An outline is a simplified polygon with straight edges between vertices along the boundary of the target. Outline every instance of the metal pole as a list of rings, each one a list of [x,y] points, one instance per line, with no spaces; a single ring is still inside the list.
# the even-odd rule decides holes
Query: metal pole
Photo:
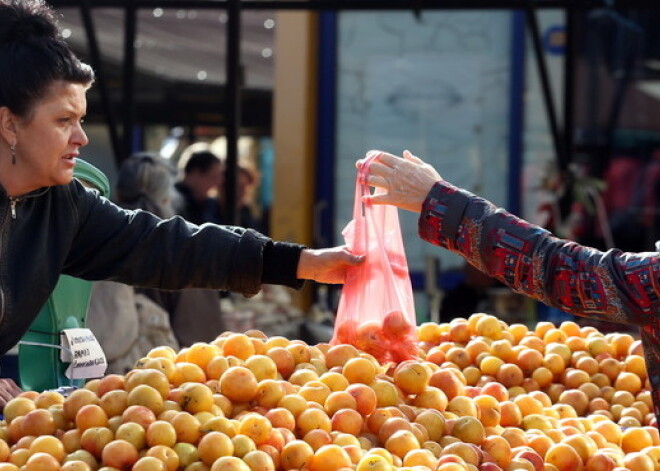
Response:
[[[509,93],[510,98],[509,105],[509,158],[508,181],[509,196],[507,210],[515,214],[521,214],[521,180],[524,152],[523,138],[524,132],[524,116],[525,70],[525,17],[523,11],[516,11],[512,13],[511,27],[511,78]]]
[[[103,109],[106,119],[110,137],[111,144],[115,162],[119,165],[119,158],[121,150],[116,122],[110,101],[109,93],[103,70],[95,29],[88,0],[81,0],[81,14],[83,21],[89,46],[90,57],[92,66],[94,70]]]
[[[575,84],[576,42],[576,33],[575,28],[577,16],[573,8],[569,7],[565,10],[566,18],[566,30],[564,78],[564,119],[563,123],[564,135],[564,150],[566,154],[566,158],[570,161],[574,150],[574,140],[575,136],[574,129],[574,100],[575,94],[574,90]]]
[[[562,173],[567,169],[568,163],[564,150],[563,141],[557,120],[557,115],[555,110],[552,92],[540,36],[540,30],[536,13],[532,0],[527,1],[526,16],[535,53],[535,58],[538,70],[539,77],[541,81],[543,97],[545,102],[548,121],[555,151],[558,160],[559,168]]]
[[[226,68],[227,72],[226,85],[226,114],[227,118],[226,139],[227,146],[226,157],[226,163],[225,193],[228,224],[239,224],[239,213],[237,209],[238,141],[241,118],[240,99],[241,87],[240,80],[241,72],[240,59],[241,9],[240,0],[227,0],[227,7],[228,20],[227,25],[227,35]]]
[[[137,24],[137,10],[133,2],[127,2],[126,6],[125,15],[124,48],[123,85],[123,108],[124,112],[123,131],[123,151],[119,158],[118,164],[128,157],[133,152],[133,130],[135,118],[134,80],[135,72],[135,50],[134,46],[136,37]]]

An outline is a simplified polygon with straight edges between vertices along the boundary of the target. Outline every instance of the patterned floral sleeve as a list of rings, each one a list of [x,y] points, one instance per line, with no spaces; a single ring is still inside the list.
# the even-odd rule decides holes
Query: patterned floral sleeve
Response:
[[[476,267],[506,284],[515,291],[528,295],[542,302],[573,314],[615,322],[633,324],[657,333],[660,308],[660,256],[657,252],[639,253],[625,253],[618,250],[603,252],[555,237],[547,231],[523,220],[464,190],[459,189],[445,182],[438,182],[428,195],[419,219],[419,234],[425,240],[460,254]]]

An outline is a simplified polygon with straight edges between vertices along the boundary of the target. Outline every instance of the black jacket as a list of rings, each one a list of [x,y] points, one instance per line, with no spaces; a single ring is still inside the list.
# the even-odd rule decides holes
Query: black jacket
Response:
[[[167,289],[194,287],[237,291],[247,296],[257,294],[262,283],[279,284],[300,288],[303,282],[295,278],[301,245],[273,241],[258,232],[241,228],[208,224],[196,226],[177,216],[164,221],[147,212],[124,210],[75,180],[67,185],[44,188],[18,198],[9,198],[0,185],[0,353],[4,353],[16,344],[27,330],[52,291],[61,273],[89,280],[112,280],[137,286]]]

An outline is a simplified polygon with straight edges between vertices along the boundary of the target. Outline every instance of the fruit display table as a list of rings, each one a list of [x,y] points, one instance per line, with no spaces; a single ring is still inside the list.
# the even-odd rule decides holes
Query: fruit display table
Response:
[[[415,359],[385,365],[350,344],[310,344],[252,330],[241,333],[226,332],[210,343],[198,343],[178,352],[168,347],[154,348],[126,375],[111,374],[88,382],[65,397],[57,391],[28,391],[7,403],[0,427],[0,470],[54,470],[245,471],[291,470],[304,471],[395,471],[655,471],[660,469],[660,438],[652,411],[651,395],[640,341],[630,334],[608,334],[567,321],[557,325],[544,321],[531,328],[521,324],[508,324],[483,312],[445,324],[425,323],[416,327]]]

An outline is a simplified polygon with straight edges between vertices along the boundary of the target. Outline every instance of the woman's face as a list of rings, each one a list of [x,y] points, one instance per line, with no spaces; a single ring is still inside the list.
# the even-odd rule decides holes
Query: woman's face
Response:
[[[86,113],[86,97],[87,85],[58,81],[53,84],[46,96],[37,103],[28,117],[18,118],[16,128],[16,166],[16,177],[21,179],[18,183],[24,193],[46,186],[67,184],[72,180],[75,160],[79,153],[79,149],[88,143],[88,139],[82,128],[82,121]]]

